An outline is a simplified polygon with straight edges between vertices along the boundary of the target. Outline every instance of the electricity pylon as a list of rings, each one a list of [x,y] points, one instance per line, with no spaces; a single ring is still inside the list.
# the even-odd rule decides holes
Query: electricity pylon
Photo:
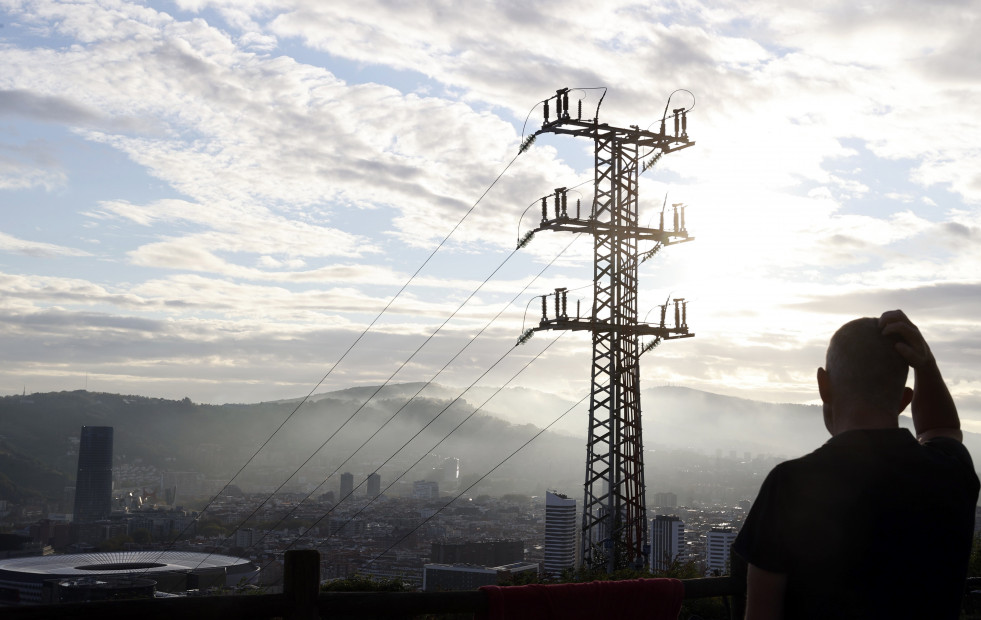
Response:
[[[665,230],[663,207],[659,229],[638,226],[638,169],[644,159],[645,170],[665,154],[695,145],[687,136],[687,109],[680,108],[664,114],[659,131],[640,130],[638,126],[623,128],[600,123],[597,117],[583,120],[581,99],[575,118],[569,112],[569,89],[562,89],[544,102],[544,124],[533,136],[545,133],[591,138],[594,142],[594,200],[588,214],[582,214],[578,200],[574,215],[570,215],[566,187],[543,199],[541,224],[527,236],[542,231],[559,231],[591,234],[594,239],[593,304],[590,316],[568,316],[567,289],[556,289],[554,318],[547,315],[547,295],[542,297],[542,318],[536,330],[583,330],[592,333],[591,396],[589,414],[581,546],[584,567],[614,569],[629,565],[643,565],[649,553],[647,533],[639,377],[639,356],[663,340],[695,336],[687,327],[687,301],[674,299],[675,321],[673,328],[664,324],[670,300],[662,307],[659,325],[637,322],[637,266],[664,246],[693,240],[684,225],[684,205],[674,205],[674,230]],[[638,243],[653,242],[654,246],[643,255],[638,254]],[[641,336],[654,337],[642,350],[639,340]],[[674,134],[667,132],[667,121],[673,118]],[[549,108],[554,103],[555,119],[550,119]],[[548,213],[551,198],[555,212]]]

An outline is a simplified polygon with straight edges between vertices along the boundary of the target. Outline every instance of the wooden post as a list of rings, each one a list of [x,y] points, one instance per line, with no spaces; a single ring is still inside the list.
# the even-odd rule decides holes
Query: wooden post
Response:
[[[284,569],[284,593],[289,610],[287,616],[288,620],[320,620],[317,605],[320,581],[320,553],[316,550],[290,550],[285,552]]]

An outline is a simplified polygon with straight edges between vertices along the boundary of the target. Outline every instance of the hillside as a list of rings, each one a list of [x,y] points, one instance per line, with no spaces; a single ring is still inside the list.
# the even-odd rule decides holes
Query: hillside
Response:
[[[70,483],[64,473],[57,471],[35,459],[18,452],[5,443],[0,442],[0,499],[5,499],[15,503],[29,503],[35,500],[57,500],[62,497],[65,486]]]
[[[386,483],[402,474],[405,482],[423,478],[446,457],[460,458],[461,476],[470,481],[490,470],[574,404],[556,396],[523,388],[503,391],[480,412],[465,400],[453,401],[456,391],[446,386],[429,386],[421,399],[407,400],[421,388],[420,383],[388,386],[367,402],[376,387],[359,387],[317,395],[295,412],[299,400],[247,404],[197,405],[186,399],[180,401],[81,391],[0,397],[0,446],[0,493],[13,495],[28,493],[59,494],[66,481],[74,478],[78,431],[82,425],[113,425],[116,462],[139,462],[163,470],[196,471],[217,479],[229,480],[248,460],[253,459],[235,483],[264,490],[278,485],[300,468],[291,485],[315,485],[340,469],[362,475],[389,460],[380,472]],[[790,458],[815,449],[827,439],[819,407],[787,404],[768,404],[676,387],[656,387],[643,391],[645,448],[663,454],[678,450],[707,455],[735,453]],[[582,404],[493,473],[495,487],[535,492],[548,488],[580,488],[587,413]],[[981,447],[979,436],[969,434],[965,442],[975,454]],[[466,398],[481,404],[491,393],[474,390]]]

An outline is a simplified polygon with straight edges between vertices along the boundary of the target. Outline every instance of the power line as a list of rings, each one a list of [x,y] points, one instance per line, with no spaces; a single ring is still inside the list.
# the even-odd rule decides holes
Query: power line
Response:
[[[554,339],[541,351],[530,360],[507,381],[497,389],[477,407],[436,443],[424,452],[422,456],[413,463],[398,476],[389,483],[382,492],[386,491],[392,487],[417,465],[430,453],[437,448],[459,429],[463,425],[481,410],[489,402],[506,387],[525,371],[530,365],[536,361],[556,342],[565,334],[561,334]],[[288,549],[305,536],[314,527],[315,527],[325,518],[331,514],[337,505],[329,510],[315,522],[308,527],[305,531],[297,536],[285,549]],[[400,449],[377,468],[374,473],[378,471],[393,458],[413,440],[420,434],[430,425],[428,424],[421,429],[407,441],[403,445]],[[340,526],[339,530],[349,523],[371,505],[378,498],[372,498],[361,508],[357,511]],[[461,395],[452,401],[437,414],[438,417],[457,401],[476,384],[476,380],[462,392]],[[515,347],[511,347],[495,364],[495,366],[509,354]],[[498,468],[500,464],[481,478],[478,482]],[[557,420],[551,423],[546,429],[552,426]],[[357,487],[361,487],[362,482]]]
[[[232,477],[206,505],[199,513],[199,519],[241,474],[245,469],[279,432],[285,425],[310,398],[354,348],[374,326],[413,281],[423,269],[459,228],[518,158],[525,150],[520,150],[516,154],[439,243],[384,307],[309,392],[296,406],[292,411],[236,472]],[[175,543],[179,540],[196,521],[196,519],[184,526],[160,553],[170,550]]]
[[[555,257],[538,272],[533,279],[529,281],[519,293],[504,305],[498,313],[484,325],[478,333],[446,363],[443,367],[397,410],[366,440],[338,466],[312,491],[301,502],[307,500],[315,494],[320,488],[361,450],[366,445],[379,433],[410,403],[427,387],[454,361],[478,338],[521,296],[541,277],[543,273],[557,261],[572,245],[576,241],[575,237],[570,243],[565,246]],[[479,381],[484,377],[507,357],[513,351],[514,347],[513,345],[495,362],[479,376],[452,401],[445,407],[431,420],[380,465],[373,473],[375,473],[396,456],[413,440],[441,416],[450,406],[456,402]],[[275,525],[277,526],[287,519],[299,508],[299,503],[295,508],[290,511],[279,520]],[[363,480],[350,492],[352,493],[364,484]],[[252,545],[255,546],[265,538],[267,534],[263,534],[261,538]],[[258,509],[242,522],[243,524],[256,514]],[[336,508],[347,496],[340,498],[334,508]],[[314,454],[318,453],[327,444],[325,443]],[[333,511],[332,507],[324,516],[328,515]],[[305,532],[297,538],[301,538],[307,533]],[[295,540],[290,545],[295,544]],[[514,377],[508,382],[513,381]],[[298,471],[303,465],[296,470]]]
[[[244,519],[238,523],[237,529],[252,519],[271,498],[277,493],[305,466],[385,387],[391,382],[394,378],[462,309],[518,251],[513,249],[508,255],[468,296],[418,348],[380,385],[369,396],[341,425],[274,490]],[[458,352],[439,370],[437,377],[510,307],[513,302],[521,295],[560,257],[566,252],[576,240],[577,236],[560,252],[510,301]],[[430,379],[380,427],[315,489],[303,501],[310,498],[332,476],[389,423],[400,412],[434,380]],[[298,505],[278,521],[276,525],[286,520],[300,506]],[[200,560],[202,564],[212,554],[210,553]],[[265,533],[256,544],[265,538]],[[491,367],[495,367],[500,360]],[[339,498],[339,502],[345,498]]]
[[[502,466],[509,460],[549,429],[560,421],[569,413],[585,401],[590,396],[587,394],[561,414],[546,426],[540,430],[491,469],[444,505],[391,545],[384,551],[368,561],[365,565],[370,565],[390,551],[425,524],[440,513],[444,509],[467,493],[491,474]],[[552,341],[557,341],[561,335]]]
[[[377,386],[369,396],[339,427],[335,429],[321,445],[308,457],[274,490],[258,505],[242,523],[247,522],[306,465],[342,430],[353,420],[382,389],[389,385],[397,374],[437,335],[462,309],[505,264],[515,255],[516,251],[512,251],[505,260],[501,262],[465,300],[417,347],[381,385]],[[471,340],[464,348],[470,344]],[[462,349],[457,355],[462,353]]]
[[[561,336],[554,339],[540,352],[530,360],[506,382],[498,388],[482,403],[469,414],[438,442],[431,447],[418,459],[388,485],[385,490],[390,488],[417,465],[430,453],[437,448],[487,404],[495,396],[512,382],[547,351]],[[431,420],[411,437],[391,456],[371,473],[376,473],[396,456],[454,404],[482,378],[502,361],[513,351],[515,347],[510,347],[484,374],[473,382],[456,398],[448,404]],[[303,533],[298,536],[287,548],[294,544],[334,510],[339,503],[329,510]],[[366,509],[374,500],[372,499],[352,516],[345,524]],[[354,488],[359,488],[363,483]]]

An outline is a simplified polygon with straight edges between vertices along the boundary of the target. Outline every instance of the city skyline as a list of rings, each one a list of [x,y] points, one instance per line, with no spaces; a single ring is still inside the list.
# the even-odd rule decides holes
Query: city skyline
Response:
[[[981,430],[981,390],[973,372],[978,329],[979,125],[969,104],[978,91],[975,6],[823,3],[800,9],[761,0],[748,3],[706,2],[643,9],[629,4],[445,7],[423,4],[394,11],[382,4],[184,2],[66,4],[4,0],[0,8],[0,199],[7,206],[0,219],[0,331],[9,345],[0,356],[0,394],[80,389],[215,402],[257,401],[303,396],[331,371],[322,389],[428,380],[488,322],[491,327],[436,379],[441,384],[466,386],[512,347],[524,325],[537,319],[534,296],[564,285],[588,302],[589,242],[580,239],[535,283],[530,278],[557,256],[567,241],[541,234],[514,256],[403,370],[398,367],[508,255],[535,220],[523,210],[558,187],[575,187],[589,201],[592,160],[584,146],[543,138],[519,157],[342,364],[334,364],[516,155],[522,138],[540,125],[542,101],[561,87],[607,87],[600,120],[624,125],[658,123],[665,106],[691,106],[688,130],[696,146],[662,161],[641,177],[641,218],[655,218],[663,203],[684,203],[694,243],[665,250],[641,270],[641,315],[672,295],[689,299],[688,317],[695,339],[663,345],[642,359],[642,385],[678,385],[765,401],[814,403],[813,375],[831,332],[848,318],[903,306],[933,345],[969,430]],[[577,400],[588,387],[588,341],[569,334],[513,382]],[[499,386],[553,339],[540,333],[481,381]],[[591,115],[600,91],[577,91]]]

